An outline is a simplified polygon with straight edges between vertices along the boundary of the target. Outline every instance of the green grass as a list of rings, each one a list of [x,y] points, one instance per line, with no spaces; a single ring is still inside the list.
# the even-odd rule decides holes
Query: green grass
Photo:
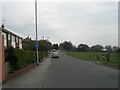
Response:
[[[117,53],[110,53],[109,58],[109,62],[108,62],[105,60],[104,59],[102,56],[102,55],[107,53],[103,52],[77,52],[65,51],[61,51],[68,55],[82,60],[90,60],[94,61],[99,61],[101,64],[106,64],[110,65],[117,66],[119,65],[120,67],[120,52],[119,54]],[[96,58],[97,54],[99,57],[99,59],[97,60],[97,56]],[[105,59],[106,59],[106,58],[105,57]],[[119,63],[119,64],[118,65],[118,63]]]

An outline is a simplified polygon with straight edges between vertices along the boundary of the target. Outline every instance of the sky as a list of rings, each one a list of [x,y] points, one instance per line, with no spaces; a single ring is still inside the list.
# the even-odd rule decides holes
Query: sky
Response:
[[[108,45],[114,46],[118,45],[118,0],[60,0],[43,0],[38,0],[37,6],[38,12],[38,39],[42,39],[43,36],[47,39],[53,43],[58,43],[58,44],[64,41],[70,41],[75,45],[77,46],[82,43],[90,46],[98,44],[105,46]],[[0,16],[0,26],[3,22],[4,26],[5,24],[5,28],[16,33],[24,38],[28,37],[29,36],[33,39],[35,39],[35,11],[34,0],[20,0],[22,1],[14,0],[4,0],[4,2],[0,0],[0,12],[2,13]],[[6,21],[2,22],[2,20]]]

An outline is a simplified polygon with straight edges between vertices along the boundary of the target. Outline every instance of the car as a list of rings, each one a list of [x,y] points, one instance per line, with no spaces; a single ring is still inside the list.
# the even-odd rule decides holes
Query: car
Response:
[[[58,52],[54,51],[52,53],[52,58],[59,58],[59,56]]]
[[[51,51],[55,52],[58,50],[54,49]]]

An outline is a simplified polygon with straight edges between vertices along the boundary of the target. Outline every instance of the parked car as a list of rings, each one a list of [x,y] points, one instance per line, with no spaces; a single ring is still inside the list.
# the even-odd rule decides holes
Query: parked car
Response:
[[[59,58],[59,55],[57,51],[53,51],[52,54],[52,58]]]

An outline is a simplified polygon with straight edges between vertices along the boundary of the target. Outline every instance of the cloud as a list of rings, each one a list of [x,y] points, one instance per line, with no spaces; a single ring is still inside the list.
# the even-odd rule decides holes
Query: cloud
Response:
[[[119,2],[119,0],[37,0],[40,2]],[[1,0],[0,2],[34,2],[36,0]]]
[[[1,12],[0,17],[0,26],[2,23],[2,3],[0,3],[0,14]]]
[[[49,37],[50,37],[50,41],[54,43],[59,43],[65,40],[69,40],[73,42],[73,44],[77,45],[80,43],[86,43],[90,45],[97,44],[107,45],[109,44],[113,45],[117,45],[117,37],[118,39],[117,32],[117,18],[117,2],[69,2],[39,2],[38,5],[38,35],[40,40],[42,36]],[[34,3],[32,2],[27,3],[23,2],[19,3],[15,2],[4,3],[3,10],[4,19],[6,19],[5,23],[6,27],[18,33],[24,37],[28,36],[28,35],[35,39],[35,21],[34,16],[35,18],[34,11]]]
[[[95,44],[96,42],[102,44],[104,41],[104,43],[109,40],[116,41],[114,44],[117,44],[117,28],[116,29],[117,25],[117,9],[115,6],[118,3],[105,3],[95,3],[82,3],[82,7],[81,4],[81,3],[60,3],[39,3],[39,20],[40,24],[44,23],[44,27],[42,28],[51,28],[52,30],[51,32],[57,33],[55,34],[60,37],[61,35],[61,39],[58,41],[62,41],[62,39],[68,40],[72,40],[75,44],[77,44],[81,42],[92,43],[90,44]],[[91,6],[95,8],[96,6],[98,9],[92,11],[92,9],[90,7],[89,9],[87,8]],[[112,5],[113,7],[110,8],[109,5]],[[115,35],[116,37],[111,37],[111,35],[113,36]],[[91,12],[87,12],[87,11],[91,10]],[[105,44],[107,44],[112,43],[109,41],[110,42]],[[58,39],[59,38],[56,38],[56,42]],[[102,7],[103,8],[98,8],[98,7]],[[49,8],[49,9],[46,8],[50,7]],[[42,10],[40,9],[41,7],[42,9]],[[108,15],[109,13],[109,17]],[[80,11],[81,10],[83,11]],[[113,18],[115,19],[112,19]],[[116,33],[113,33],[114,32]]]

